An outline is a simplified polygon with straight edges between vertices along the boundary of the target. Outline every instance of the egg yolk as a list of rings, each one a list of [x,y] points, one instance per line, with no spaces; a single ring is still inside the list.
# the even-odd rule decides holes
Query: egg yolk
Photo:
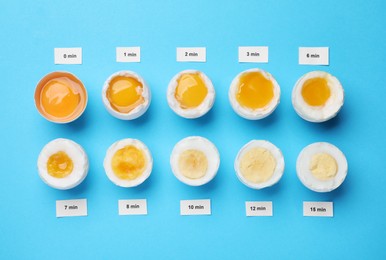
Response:
[[[128,145],[116,151],[112,158],[111,163],[112,168],[114,173],[119,179],[128,180],[133,180],[141,176],[145,169],[146,163],[146,159],[143,151],[132,145]]]
[[[274,87],[272,81],[268,79],[260,72],[247,72],[240,76],[237,90],[236,95],[236,99],[242,107],[254,110],[263,108],[269,104],[272,100],[274,96]]]
[[[80,87],[79,83],[76,82],[66,77],[61,77],[59,78],[51,79],[43,86],[40,101],[40,105],[44,112],[55,118],[65,118],[71,116],[79,106],[81,98],[79,91]]]
[[[198,107],[204,100],[207,96],[208,90],[206,85],[199,73],[186,73],[181,75],[177,81],[177,86],[175,92],[175,97],[179,104],[182,109],[190,109]]]
[[[202,177],[206,174],[208,166],[208,161],[206,155],[201,151],[193,149],[188,149],[181,153],[178,160],[178,167],[180,172],[186,177],[190,179],[198,179]]]
[[[326,153],[319,153],[312,156],[310,166],[309,168],[311,172],[314,177],[320,180],[328,180],[335,177],[337,173],[338,168],[337,163],[334,157]]]
[[[145,101],[142,95],[143,91],[143,84],[133,77],[117,76],[112,79],[107,90],[106,96],[110,103],[113,109],[121,113],[128,113],[134,109]]]
[[[256,183],[261,183],[266,181],[270,179],[273,175],[274,171],[276,167],[276,161],[271,152],[264,148],[252,148],[243,155],[240,161],[240,171],[244,178],[251,182]]]
[[[63,178],[71,174],[73,170],[74,165],[72,160],[65,152],[61,151],[51,155],[48,159],[47,164],[47,171],[50,176],[57,178]]]
[[[304,100],[308,105],[313,106],[321,106],[325,105],[327,101],[330,97],[331,96],[331,92],[326,79],[321,77],[315,77],[317,78],[313,78],[306,80],[302,87],[301,93]]]

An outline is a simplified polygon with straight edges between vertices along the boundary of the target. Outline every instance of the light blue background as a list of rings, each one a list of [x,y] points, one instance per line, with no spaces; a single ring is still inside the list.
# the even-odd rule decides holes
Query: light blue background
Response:
[[[272,258],[311,259],[333,258],[366,259],[386,259],[386,193],[385,151],[386,107],[385,65],[386,32],[386,1],[217,1],[106,1],[0,1],[0,63],[2,98],[1,107],[0,184],[0,259],[118,258],[189,259],[268,259]],[[76,74],[84,83],[89,93],[89,104],[83,116],[75,122],[67,125],[57,125],[44,120],[35,109],[33,99],[35,85],[45,74],[57,70],[66,70]],[[325,124],[307,123],[295,114],[291,103],[291,91],[296,80],[305,73],[317,69],[327,70],[339,78],[345,88],[346,102],[338,117]],[[270,118],[255,122],[242,119],[232,111],[227,96],[229,84],[237,73],[252,67],[259,67],[272,73],[280,84],[282,92],[281,104]],[[45,185],[38,177],[36,163],[39,152],[46,143],[57,137],[70,138],[82,145],[88,153],[90,164],[89,176],[79,187],[69,191],[57,191]],[[296,157],[303,147],[315,141],[328,141],[338,146],[345,154],[349,163],[348,177],[339,190],[326,194],[318,194],[308,190],[297,180],[295,169]],[[217,177],[208,185],[201,187],[189,187],[181,183],[172,175],[169,164],[169,155],[176,142],[189,135],[202,135],[213,141],[221,153],[221,165]],[[286,163],[285,174],[277,186],[259,191],[250,189],[241,184],[234,174],[233,161],[239,149],[251,139],[267,139],[282,149]],[[134,70],[143,76],[151,88],[154,97],[149,110],[141,119],[129,122],[116,120],[106,112],[101,100],[101,88],[106,78],[114,72],[123,69]],[[114,186],[105,175],[102,164],[106,149],[115,141],[127,137],[138,138],[147,144],[154,156],[154,169],[149,180],[138,188],[125,189]],[[177,72],[190,68],[202,70],[213,80],[217,95],[213,110],[203,118],[189,121],[176,116],[168,107],[165,95],[168,82]],[[298,46],[330,46],[330,67],[298,66]],[[89,217],[56,219],[55,214],[55,200],[88,198]],[[250,45],[269,45],[269,64],[238,64],[237,47]],[[212,216],[179,217],[179,200],[196,199],[212,199]],[[302,218],[302,201],[334,201],[334,218]],[[83,65],[53,65],[53,47],[83,47]],[[207,46],[207,63],[176,63],[175,54],[177,46]],[[149,216],[118,216],[117,200],[148,198]],[[245,218],[245,204],[247,200],[274,201],[274,218]],[[141,46],[141,63],[115,63],[116,46]]]

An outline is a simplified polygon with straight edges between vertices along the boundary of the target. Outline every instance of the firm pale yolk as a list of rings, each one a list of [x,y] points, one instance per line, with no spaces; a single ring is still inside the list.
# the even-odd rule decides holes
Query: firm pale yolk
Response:
[[[80,104],[81,97],[79,92],[80,86],[78,83],[66,77],[52,79],[46,83],[42,89],[41,98],[41,108],[48,114],[56,118],[65,118],[71,116],[77,109]]]
[[[276,165],[276,161],[274,157],[270,151],[264,148],[252,148],[247,152],[243,155],[240,161],[240,170],[242,174],[248,181],[256,183],[260,183],[264,182],[268,180],[273,176]]]
[[[50,176],[57,178],[63,178],[71,174],[73,170],[73,162],[71,158],[64,152],[60,151],[50,156],[47,162],[47,171]]]
[[[179,157],[178,163],[178,167],[181,173],[186,177],[190,179],[197,179],[202,177],[206,174],[208,166],[208,160],[205,154],[201,151],[192,149],[188,149],[181,153]]]
[[[125,180],[133,180],[141,176],[145,169],[146,163],[146,159],[143,151],[131,145],[128,145],[116,151],[112,158],[111,163],[112,168],[115,175],[119,178]]]
[[[239,83],[238,88],[236,94],[236,99],[242,107],[254,110],[263,108],[269,104],[272,100],[274,96],[274,87],[272,81],[266,78],[262,73],[258,72],[249,72],[241,75],[239,79]]]
[[[321,106],[325,105],[327,101],[330,97],[331,96],[331,92],[326,79],[319,77],[315,77],[317,78],[312,78],[307,80],[303,85],[301,92],[303,98],[306,103],[311,106]]]
[[[338,166],[336,161],[335,158],[330,155],[326,153],[319,153],[312,156],[311,161],[309,168],[311,172],[314,177],[320,180],[327,180],[332,178],[336,176],[338,170]]]
[[[107,97],[113,109],[121,113],[128,113],[134,109],[145,101],[142,95],[143,89],[143,84],[136,79],[131,77],[118,76],[112,79],[107,90]]]
[[[175,98],[179,103],[181,108],[186,109],[196,108],[203,102],[207,95],[208,91],[207,87],[205,83],[199,73],[186,73],[181,75],[177,82],[177,86],[175,92]]]

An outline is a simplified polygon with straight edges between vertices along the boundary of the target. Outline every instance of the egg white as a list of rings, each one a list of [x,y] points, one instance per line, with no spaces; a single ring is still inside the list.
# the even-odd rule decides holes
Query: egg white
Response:
[[[267,141],[263,140],[252,140],[243,146],[239,151],[236,157],[234,164],[234,168],[237,176],[240,181],[245,185],[251,188],[256,189],[261,189],[272,186],[278,182],[281,178],[283,174],[285,166],[284,158],[280,149],[273,144]],[[255,183],[250,181],[245,178],[241,172],[240,168],[241,158],[249,151],[254,148],[262,148],[266,149],[270,151],[275,160],[276,164],[272,177],[266,181],[261,183]]]
[[[198,118],[206,114],[212,107],[214,103],[215,97],[215,90],[213,86],[212,82],[203,72],[196,70],[184,70],[175,75],[171,80],[168,86],[167,93],[167,100],[170,108],[178,115],[185,118],[190,119]],[[180,107],[180,103],[176,100],[175,95],[175,91],[178,84],[177,80],[184,74],[188,74],[189,73],[198,73],[203,80],[208,90],[208,92],[205,98],[201,104],[197,107],[188,109],[184,109]]]
[[[292,95],[292,100],[293,106],[297,114],[301,117],[307,121],[314,122],[324,122],[336,116],[339,111],[343,105],[344,101],[344,91],[342,86],[338,79],[330,74],[326,72],[320,71],[312,71],[302,76],[296,83],[293,90]],[[331,95],[324,106],[311,106],[306,103],[303,98],[301,93],[302,87],[306,81],[312,78],[316,78],[317,77],[326,78],[330,91]]]
[[[152,171],[153,163],[153,159],[151,154],[149,150],[146,145],[142,142],[136,139],[126,138],[128,139],[123,139],[118,141],[114,143],[108,148],[104,161],[104,168],[107,176],[112,182],[118,186],[123,187],[135,187],[143,183],[150,175]],[[143,173],[137,178],[133,180],[124,180],[117,177],[112,169],[111,162],[114,155],[118,150],[123,148],[130,145],[135,147],[143,152],[146,159],[146,165]]]
[[[211,181],[216,175],[219,168],[220,162],[220,158],[219,153],[215,145],[207,139],[199,136],[191,136],[181,140],[175,145],[171,154],[170,161],[172,171],[176,178],[182,182],[188,185],[193,186],[200,186],[205,184]],[[184,176],[179,170],[178,164],[179,160],[179,156],[185,151],[190,149],[198,150],[204,153],[206,157],[208,162],[208,166],[206,174],[202,177],[197,179],[191,179]]]
[[[103,103],[109,113],[113,116],[119,119],[124,120],[132,120],[137,118],[141,116],[146,112],[150,105],[151,101],[151,93],[150,89],[142,77],[136,73],[132,71],[118,71],[110,76],[105,82],[102,91],[102,97]],[[107,91],[109,87],[110,82],[117,76],[131,77],[136,79],[141,83],[143,87],[142,96],[145,102],[139,105],[128,113],[122,113],[117,111],[111,106],[110,102],[107,97]]]
[[[48,185],[56,189],[65,190],[73,188],[80,184],[86,177],[88,172],[89,166],[88,158],[85,152],[81,146],[73,141],[68,139],[60,138],[52,141],[45,145],[39,155],[37,165],[40,178]],[[47,170],[47,162],[50,156],[61,151],[65,152],[71,159],[73,163],[73,169],[72,173],[67,176],[63,178],[56,178],[50,175]]]
[[[280,97],[281,91],[279,85],[273,76],[269,73],[263,70],[256,68],[252,69],[249,69],[242,72],[237,75],[233,80],[230,87],[228,94],[231,105],[234,111],[240,116],[246,119],[251,120],[255,120],[262,119],[270,115],[276,108],[280,102]],[[238,90],[239,82],[241,76],[246,73],[250,73],[251,72],[258,72],[262,74],[265,78],[269,80],[273,83],[273,87],[274,95],[270,103],[264,107],[259,109],[252,109],[246,108],[240,105],[236,98],[237,90]]]
[[[329,143],[323,142],[319,142],[308,145],[304,148],[300,153],[297,159],[296,167],[298,179],[309,189],[318,192],[328,192],[333,190],[337,188],[342,184],[346,177],[348,169],[347,161],[345,155],[335,146]],[[336,161],[338,167],[336,176],[328,180],[320,180],[315,177],[310,170],[310,167],[312,156],[319,153],[325,153],[331,155]]]

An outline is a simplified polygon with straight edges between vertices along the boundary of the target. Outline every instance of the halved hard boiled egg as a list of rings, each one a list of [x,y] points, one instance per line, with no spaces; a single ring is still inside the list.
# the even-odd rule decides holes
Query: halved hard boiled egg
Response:
[[[292,103],[297,114],[304,119],[311,122],[323,122],[335,117],[343,105],[344,101],[344,91],[342,86],[338,79],[327,72],[319,71],[312,71],[302,76],[295,84],[292,94]]]
[[[180,72],[172,78],[168,86],[167,95],[168,104],[173,111],[180,116],[185,118],[192,119],[200,117],[206,114],[213,106],[215,97],[215,91],[211,81],[203,72],[195,70],[186,70]]]
[[[192,136],[181,140],[175,145],[171,154],[170,161],[172,171],[176,178],[187,185],[194,186],[200,186],[205,184],[212,180],[217,173],[220,163],[220,158],[219,153],[214,144],[207,139],[199,136]]]
[[[280,86],[271,74],[263,70],[255,68],[256,69],[250,69],[242,72],[235,77],[232,82],[229,91],[229,99],[232,107],[237,114],[244,118],[251,120],[255,120],[264,118],[271,114],[277,107],[280,101]]]
[[[145,144],[138,140],[129,138],[127,139],[123,139],[114,143],[108,149],[104,161],[104,168],[107,176],[115,185],[123,187],[134,187],[139,185],[145,181],[150,176],[153,165],[153,160],[149,150]]]
[[[335,146],[329,143],[323,142],[318,142],[306,146],[301,152],[298,157],[296,167],[298,177],[305,186],[311,190],[318,192],[329,192],[339,187],[345,179],[347,174],[348,166],[346,158],[342,152]]]
[[[252,140],[241,148],[235,160],[234,166],[237,176],[242,183],[251,188],[256,189],[260,189],[274,185],[280,180],[283,174],[285,165],[282,153],[275,145],[267,141],[261,140]]]
[[[138,118],[146,112],[151,102],[151,93],[149,88],[143,78],[136,73],[131,71],[120,71],[111,75],[104,84],[102,91],[102,96],[103,102],[108,112],[115,117],[124,120],[132,120]]]
[[[83,181],[87,175],[89,167],[88,157],[82,147],[78,144],[68,139],[59,138],[52,141],[45,145],[39,155],[37,165],[40,178],[48,185],[54,188],[64,190],[70,189],[75,187]]]

